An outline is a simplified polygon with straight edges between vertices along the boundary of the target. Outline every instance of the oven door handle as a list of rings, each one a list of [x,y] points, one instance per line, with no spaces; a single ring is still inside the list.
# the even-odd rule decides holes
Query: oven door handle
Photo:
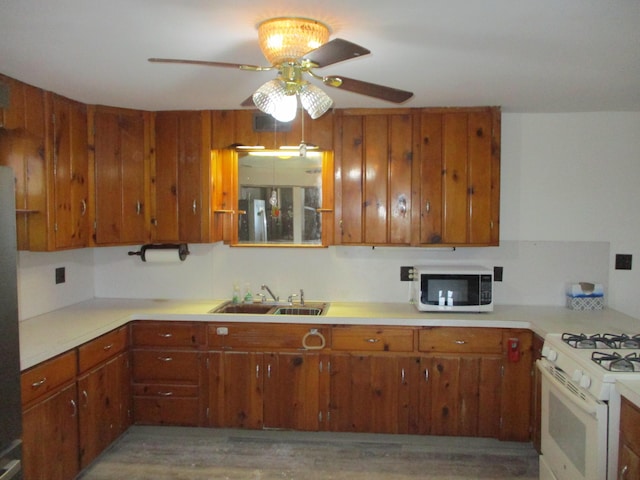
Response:
[[[553,389],[561,395],[568,401],[578,406],[583,411],[597,418],[599,411],[604,404],[596,399],[588,393],[583,392],[584,396],[579,396],[570,392],[568,388],[555,378],[548,370],[545,366],[545,364],[549,364],[548,360],[542,359],[537,361],[537,365],[540,372]],[[567,373],[561,372],[565,376],[567,382],[572,382],[566,374]],[[576,390],[580,391],[579,387],[575,386]]]

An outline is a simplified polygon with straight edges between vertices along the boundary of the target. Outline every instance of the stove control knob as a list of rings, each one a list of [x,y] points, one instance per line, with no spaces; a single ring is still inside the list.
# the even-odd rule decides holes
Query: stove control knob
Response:
[[[554,362],[555,362],[558,356],[557,352],[554,350],[550,348],[549,348],[545,350],[547,352],[543,351],[543,356],[545,356],[549,361]]]
[[[587,389],[590,387],[591,383],[591,378],[587,375],[582,375],[582,376],[579,383],[580,387]]]
[[[583,376],[583,372],[581,370],[577,369],[573,372],[572,379],[575,383],[580,382]]]

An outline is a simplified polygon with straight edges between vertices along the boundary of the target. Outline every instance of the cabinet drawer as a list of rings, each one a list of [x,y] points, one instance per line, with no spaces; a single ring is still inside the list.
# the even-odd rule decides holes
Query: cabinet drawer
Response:
[[[240,350],[265,349],[296,349],[313,348],[318,349],[329,342],[329,326],[289,324],[210,324],[208,338],[210,348],[236,349]],[[310,333],[313,329],[315,333]]]
[[[640,409],[637,407],[626,398],[622,397],[621,403],[620,422],[620,435],[636,454],[640,455]]]
[[[142,321],[133,322],[132,329],[132,343],[134,347],[173,347],[196,348],[205,343],[205,327],[204,323],[184,322]]]
[[[155,350],[135,350],[132,357],[133,361],[133,381],[137,383],[198,383],[200,375],[200,364],[201,354],[197,352],[183,351]]]
[[[184,397],[197,397],[199,393],[199,387],[196,385],[175,385],[153,384],[135,384],[133,387],[133,396],[141,396],[165,398]]]
[[[22,403],[26,404],[52,391],[57,387],[65,383],[75,379],[77,367],[77,355],[74,349],[59,356],[37,365],[26,371],[21,374],[21,389]]]
[[[413,330],[409,328],[379,327],[361,326],[347,326],[345,327],[334,327],[332,330],[332,349],[344,351],[369,351],[410,352],[414,350],[413,339]]]
[[[133,401],[134,423],[138,424],[157,425],[199,426],[199,398],[173,398],[169,397],[165,398],[149,397],[134,397]]]
[[[419,350],[424,352],[475,353],[502,353],[502,330],[498,328],[494,329],[480,328],[433,327],[430,327],[419,330]]]
[[[78,358],[79,372],[82,373],[125,350],[127,346],[128,334],[128,327],[125,326],[115,330],[82,345],[78,349]]]

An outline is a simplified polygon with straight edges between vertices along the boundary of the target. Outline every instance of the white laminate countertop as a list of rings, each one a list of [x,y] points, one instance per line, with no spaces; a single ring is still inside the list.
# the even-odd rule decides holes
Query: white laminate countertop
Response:
[[[528,328],[542,337],[547,333],[568,331],[578,333],[608,332],[613,333],[640,333],[640,320],[610,309],[582,312],[560,307],[514,306],[496,306],[494,312],[465,314],[451,313],[430,313],[418,312],[413,305],[400,303],[346,302],[331,302],[328,311],[322,316],[215,314],[208,313],[226,300],[175,300],[95,298],[25,320],[20,322],[20,340],[21,370],[26,369],[95,338],[133,320],[157,320],[284,323],[339,324],[425,326]]]

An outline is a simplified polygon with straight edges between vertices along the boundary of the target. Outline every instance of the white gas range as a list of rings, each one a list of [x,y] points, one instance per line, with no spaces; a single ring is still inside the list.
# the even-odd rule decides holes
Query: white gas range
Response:
[[[540,460],[540,480],[612,480],[616,478],[618,451],[620,404],[614,385],[619,378],[640,379],[640,334],[608,333],[596,334],[565,333],[546,335],[542,353],[543,358],[538,361],[538,367],[542,373],[542,454]]]

